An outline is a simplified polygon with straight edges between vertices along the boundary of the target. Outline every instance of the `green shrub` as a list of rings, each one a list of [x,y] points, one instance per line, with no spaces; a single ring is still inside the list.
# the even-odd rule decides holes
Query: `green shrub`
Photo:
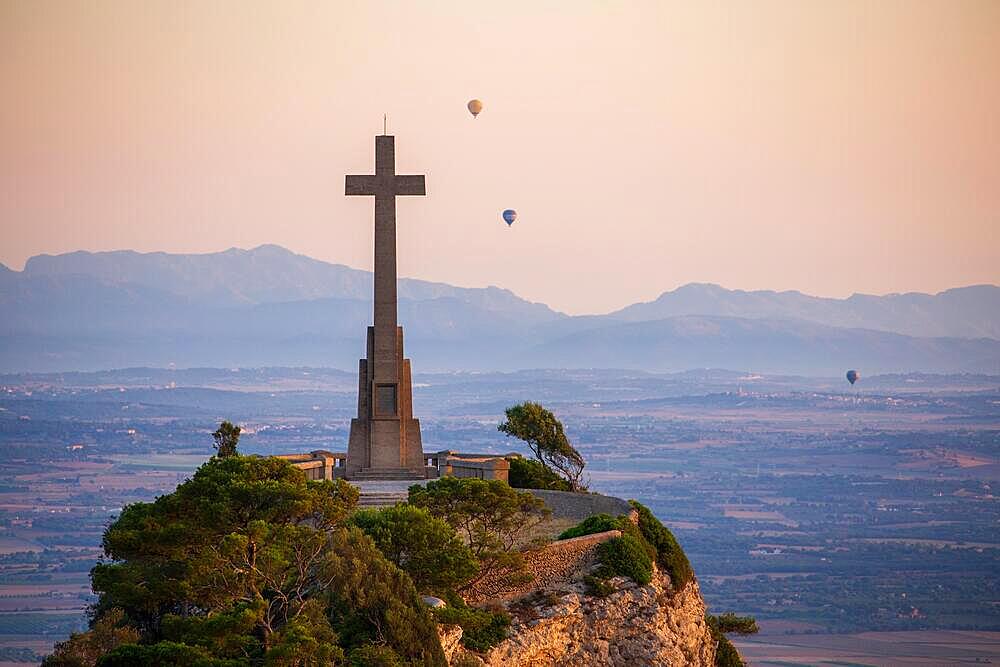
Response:
[[[451,526],[444,521],[431,515],[427,510],[404,504],[400,504],[393,507],[360,510],[351,517],[350,522],[359,528],[372,539],[384,556],[408,574],[420,592],[438,595],[465,584],[477,573],[478,563],[471,551],[462,541]]]
[[[584,521],[562,532],[557,539],[562,540],[610,531],[610,530],[621,529],[621,521],[606,514],[597,514],[586,518]]]
[[[746,635],[758,632],[758,627],[756,621],[752,616],[740,617],[730,612],[717,616],[706,614],[705,619],[713,639],[717,644],[716,658],[715,663],[716,667],[745,667],[745,664],[737,650],[724,633],[731,632]]]
[[[324,606],[314,599],[304,605],[298,617],[292,619],[274,635],[273,643],[267,650],[264,661],[265,667],[325,667],[344,664],[344,651],[337,643],[338,637],[332,628],[326,616]]]
[[[410,578],[394,564],[384,558],[371,539],[355,527],[333,532],[322,566],[322,580],[329,583],[326,591],[329,619],[334,630],[339,636],[339,643],[350,655],[367,644],[385,645],[406,661],[427,665],[446,665],[431,612],[420,598]]]
[[[606,572],[628,576],[643,584],[648,583],[651,577],[646,575],[646,563],[654,560],[670,577],[675,589],[680,591],[694,576],[688,559],[672,534],[646,507],[633,500],[631,504],[638,514],[638,526],[624,516],[613,518],[607,514],[592,515],[577,525],[558,535],[560,540],[615,530],[621,530],[623,542],[612,540],[601,545],[598,552]],[[630,554],[642,552],[642,556],[636,556],[633,563]]]
[[[240,661],[212,658],[206,649],[175,642],[162,641],[151,645],[123,644],[97,660],[96,667],[133,667],[140,664],[149,667],[239,667]]]
[[[406,664],[395,651],[388,647],[383,645],[368,645],[358,648],[352,651],[349,657],[349,665],[352,667],[405,667]]]
[[[745,664],[740,655],[735,647],[726,636],[720,633],[717,636],[713,634],[713,638],[717,641],[715,664],[716,667],[745,667]]]
[[[679,591],[683,589],[693,578],[694,574],[686,555],[671,532],[654,516],[650,510],[636,501],[631,499],[630,503],[639,515],[638,527],[644,539],[655,549],[657,563],[670,577],[674,588]]]
[[[759,630],[756,620],[750,616],[737,616],[732,612],[727,612],[717,616],[707,615],[705,619],[722,633],[736,633],[742,635],[756,634]]]
[[[475,651],[484,652],[494,647],[506,637],[511,621],[510,616],[504,612],[471,608],[463,605],[438,608],[433,610],[435,616],[440,624],[459,625],[463,630],[462,644],[467,648]]]
[[[591,575],[586,575],[583,580],[586,587],[587,594],[596,597],[606,597],[612,593],[614,589],[607,580]]]
[[[549,517],[551,513],[542,500],[527,491],[518,491],[502,481],[448,476],[409,488],[408,501],[411,506],[425,509],[433,516],[441,519],[457,531],[478,562],[480,574],[463,588],[468,588],[476,582],[489,576],[507,577],[513,580],[523,577],[525,572],[522,555],[518,548],[521,543],[528,539],[534,528]]]
[[[125,618],[121,609],[111,608],[99,617],[94,619],[89,630],[82,633],[73,633],[68,640],[55,644],[53,654],[47,657],[42,664],[46,667],[77,667],[95,664],[98,658],[124,644],[137,644],[140,640],[140,632],[124,624]]]
[[[483,664],[481,661],[471,654],[465,653],[457,656],[451,661],[451,667],[479,667]]]
[[[600,544],[597,551],[598,558],[602,564],[599,573],[603,577],[618,576],[628,576],[641,585],[648,584],[652,577],[652,560],[646,546],[637,538],[630,534],[625,534],[620,537],[613,538]]]
[[[512,487],[521,488],[568,491],[572,491],[573,487],[569,482],[544,466],[536,460],[517,457],[509,460],[510,466],[508,477],[508,482]]]

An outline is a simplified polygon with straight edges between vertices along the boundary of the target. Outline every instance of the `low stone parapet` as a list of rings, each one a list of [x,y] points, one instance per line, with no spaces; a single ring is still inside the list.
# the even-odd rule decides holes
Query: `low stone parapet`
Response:
[[[513,600],[536,590],[545,590],[578,577],[582,577],[596,561],[596,550],[599,544],[621,535],[620,531],[614,530],[553,542],[539,549],[523,553],[527,573],[531,575],[530,581],[514,585],[508,584],[508,577],[503,574],[482,579],[463,596],[469,604],[476,604],[493,600],[502,601]]]
[[[587,493],[533,489],[518,489],[528,491],[545,502],[546,506],[552,511],[553,518],[568,519],[578,522],[596,514],[607,514],[613,517],[628,514],[633,510],[628,502],[620,498],[592,493]]]
[[[304,472],[307,478],[311,480],[331,480],[343,477],[344,465],[346,454],[341,452],[331,452],[324,450],[315,450],[309,453],[276,455],[275,457],[287,461]]]
[[[510,465],[506,458],[495,456],[474,458],[470,457],[447,456],[441,467],[441,476],[452,476],[460,478],[471,478],[508,481]]]

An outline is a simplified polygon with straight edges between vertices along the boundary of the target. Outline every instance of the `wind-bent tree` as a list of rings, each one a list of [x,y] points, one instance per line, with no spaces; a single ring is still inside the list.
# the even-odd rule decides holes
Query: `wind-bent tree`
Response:
[[[241,431],[241,427],[235,425],[227,420],[222,422],[217,430],[212,434],[215,442],[214,447],[217,451],[217,456],[221,458],[234,456],[238,454],[237,447]]]
[[[564,432],[563,426],[553,413],[537,403],[525,402],[506,409],[506,420],[497,427],[499,431],[524,441],[540,463],[548,470],[553,470],[564,478],[574,491],[581,489],[580,482],[585,464],[583,457],[570,443]]]

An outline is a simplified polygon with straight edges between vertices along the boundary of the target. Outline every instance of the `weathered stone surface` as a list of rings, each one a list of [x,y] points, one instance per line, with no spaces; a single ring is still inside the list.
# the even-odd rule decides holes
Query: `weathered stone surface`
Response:
[[[471,603],[503,603],[513,616],[511,636],[482,658],[485,665],[500,667],[532,667],[546,665],[668,665],[704,667],[714,665],[715,645],[704,619],[705,607],[697,582],[692,580],[681,592],[674,591],[668,575],[655,568],[651,583],[642,587],[629,578],[619,577],[609,581],[614,591],[604,598],[589,595],[583,577],[596,566],[596,548],[603,542],[621,534],[616,530],[553,543],[525,555],[526,566],[534,578],[531,582],[514,587],[504,586],[502,578],[483,582],[466,596]],[[458,649],[446,654],[451,661],[469,660],[468,652]]]
[[[535,595],[530,599],[539,601],[534,605],[514,604],[509,605],[514,617],[509,637],[483,657],[484,664],[491,667],[520,667],[605,665],[636,667],[646,665],[708,667],[714,664],[715,645],[704,619],[705,607],[696,581],[692,581],[682,592],[674,592],[666,575],[656,570],[650,585],[640,586],[623,577],[610,580],[616,591],[603,599],[586,595],[582,584],[566,585],[562,591],[548,591],[549,595]],[[466,652],[454,648],[446,654],[453,662]]]
[[[461,652],[462,648],[460,644],[463,634],[462,628],[457,625],[438,625],[438,635],[443,650],[449,661],[453,661],[457,654]]]
[[[581,521],[595,514],[605,514],[616,516],[630,513],[632,509],[628,502],[620,498],[598,494],[532,489],[525,489],[545,502],[546,506],[551,510],[554,517]]]
[[[566,540],[552,542],[544,547],[524,554],[525,567],[531,579],[521,584],[509,585],[506,577],[502,575],[482,580],[462,596],[471,604],[476,604],[487,601],[511,600],[537,590],[549,590],[558,588],[562,584],[581,579],[595,563],[597,545],[605,541],[620,535],[620,531],[614,530]]]

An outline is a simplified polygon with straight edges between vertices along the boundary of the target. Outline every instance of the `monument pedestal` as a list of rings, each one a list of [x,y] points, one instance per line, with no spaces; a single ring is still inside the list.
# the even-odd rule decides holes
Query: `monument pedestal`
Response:
[[[360,480],[424,479],[426,475],[419,423],[412,415],[412,386],[410,361],[403,356],[403,328],[397,326],[392,360],[383,358],[382,363],[376,358],[375,327],[368,327],[367,358],[359,361],[358,417],[352,419],[346,464],[346,479]]]

